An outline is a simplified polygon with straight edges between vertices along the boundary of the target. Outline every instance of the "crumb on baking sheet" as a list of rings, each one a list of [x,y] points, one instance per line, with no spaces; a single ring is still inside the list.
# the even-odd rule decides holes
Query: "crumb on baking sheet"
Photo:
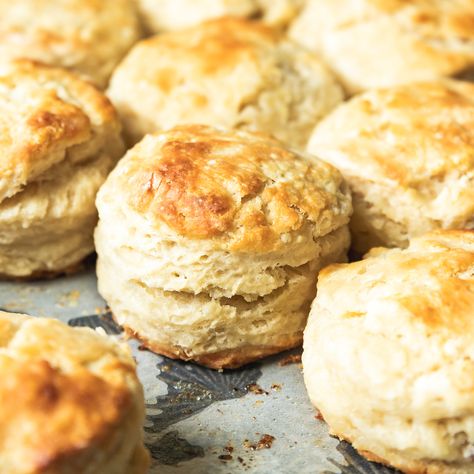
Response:
[[[223,449],[223,451],[227,454],[222,454],[218,456],[218,459],[225,462],[233,460],[233,458],[232,454],[234,450],[234,448],[229,442]]]
[[[268,395],[269,393],[263,389],[257,384],[255,383],[253,383],[247,386],[247,390],[252,393],[258,395]]]
[[[272,446],[276,438],[273,436],[269,434],[263,434],[260,438],[256,443],[251,443],[248,439],[244,440],[243,444],[244,448],[254,451],[257,450],[266,449],[270,449]]]
[[[229,454],[225,454],[224,455],[220,455],[219,454],[218,459],[224,461],[229,461],[233,459],[233,457]]]

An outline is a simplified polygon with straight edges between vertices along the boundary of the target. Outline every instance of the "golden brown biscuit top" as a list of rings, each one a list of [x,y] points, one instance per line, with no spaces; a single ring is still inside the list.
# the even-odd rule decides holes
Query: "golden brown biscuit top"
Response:
[[[169,131],[148,136],[127,153],[109,179],[103,192],[123,197],[135,212],[145,216],[149,222],[191,239],[213,239],[217,245],[236,251],[265,252],[285,246],[285,233],[289,238],[305,226],[312,224],[314,237],[323,235],[346,223],[351,212],[351,200],[340,173],[331,166],[321,162],[310,163],[294,153],[287,150],[277,141],[260,134],[225,131],[203,126],[181,126]]]
[[[412,28],[420,35],[420,39],[443,40],[455,37],[465,41],[474,39],[474,2],[470,0],[457,0],[453,1],[439,0],[359,0],[355,2],[341,1],[337,0],[333,5],[335,14],[327,18],[328,22],[333,25],[344,28],[357,23],[369,22],[383,15],[390,15],[403,26],[408,33]],[[339,8],[344,4],[346,8]]]
[[[474,69],[474,0],[307,0],[304,8],[291,27],[290,36],[314,51],[318,51],[327,60],[350,94],[375,88],[447,77],[471,77]]]
[[[135,373],[135,365],[128,349],[88,329],[73,329],[55,320],[35,318],[0,312],[0,372],[2,380],[0,387],[0,462],[3,467],[8,466],[11,472],[55,472],[67,458],[74,455],[78,471],[89,462],[87,451],[92,446],[99,448],[107,442],[113,431],[128,414],[140,390]]]
[[[68,158],[77,163],[89,158],[91,154],[79,152],[78,145],[90,142],[98,141],[100,135],[105,135],[107,129],[112,130],[118,135],[120,127],[115,111],[106,97],[87,82],[64,70],[28,61],[17,61],[0,70],[0,201],[17,193],[29,182],[43,176],[50,168]]]
[[[132,0],[18,0],[14,1],[0,0],[0,50],[2,54],[0,61],[6,58],[27,58],[40,60],[46,63],[76,69],[100,82],[100,86],[105,86],[105,74],[112,72],[109,70],[138,38],[139,31],[138,16]]]
[[[168,129],[179,124],[197,123],[243,129],[258,130],[273,133],[286,142],[300,148],[305,146],[311,127],[342,98],[342,91],[327,68],[316,55],[289,41],[276,31],[256,22],[232,18],[220,18],[186,30],[158,35],[137,43],[116,69],[112,77],[108,92],[123,118],[129,141],[135,143],[148,132]]]
[[[474,332],[474,319],[471,314],[474,303],[474,231],[440,230],[411,240],[410,245],[407,249],[374,249],[361,261],[355,263],[329,266],[320,273],[318,284],[318,299],[320,306],[329,308],[339,318],[369,318],[373,315],[397,312],[412,319],[414,323],[419,324],[428,332],[434,331],[442,337],[451,334],[470,337]]]
[[[142,41],[135,46],[119,68],[122,69],[127,66],[135,65],[137,74],[165,92],[180,86],[188,78],[195,80],[201,77],[212,76],[231,71],[237,66],[248,63],[258,62],[261,56],[267,54],[279,40],[279,34],[270,28],[258,23],[232,18],[224,18],[206,22],[196,27],[180,32],[175,32],[158,35]],[[160,60],[150,64],[151,56]]]
[[[474,170],[474,84],[455,81],[444,81],[436,83],[422,83],[370,91],[355,97],[339,107],[318,125],[308,145],[308,151],[329,161],[348,175],[386,183],[415,188],[417,192],[433,193],[433,183],[446,181],[453,174],[459,175]]]

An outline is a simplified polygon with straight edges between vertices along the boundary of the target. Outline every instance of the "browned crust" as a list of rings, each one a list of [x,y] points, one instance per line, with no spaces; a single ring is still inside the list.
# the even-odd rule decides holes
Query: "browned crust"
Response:
[[[79,100],[81,109],[84,109],[83,104],[88,104],[92,112],[104,123],[113,122],[118,122],[118,115],[112,103],[105,94],[101,92],[94,83],[72,72],[63,68],[50,65],[34,60],[21,58],[11,61],[11,74],[14,74],[17,80],[24,77],[35,76],[39,83],[55,82],[62,87],[66,87],[75,98]],[[37,123],[44,126],[45,124]]]
[[[339,172],[334,168],[321,162],[310,162],[283,147],[279,142],[261,134],[226,131],[201,125],[182,125],[161,133],[149,136],[129,151],[121,163],[120,176],[116,171],[106,185],[109,193],[112,187],[126,188],[125,198],[133,209],[153,222],[165,224],[177,234],[193,239],[223,239],[232,251],[269,252],[287,246],[281,239],[282,234],[298,231],[310,222],[317,226],[321,222],[345,224],[350,208],[346,186]],[[292,182],[276,176],[290,172],[293,177]]]
[[[343,435],[331,431],[331,434],[341,440],[349,442],[358,453],[370,462],[375,462],[386,466],[395,468],[407,474],[462,474],[464,471],[461,465],[452,465],[442,462],[433,462],[425,460],[416,461],[402,458],[401,456],[396,456],[390,460],[382,457],[368,450],[361,449],[353,445],[353,441],[349,438]]]
[[[1,200],[14,195],[22,190],[26,184],[60,162],[54,153],[58,150],[86,143],[96,134],[106,134],[113,130],[118,137],[120,126],[117,114],[110,100],[91,84],[81,79],[74,74],[62,69],[27,60],[17,60],[11,62],[8,67],[0,76],[0,83],[5,90],[2,94],[15,105],[15,114],[8,110],[2,110],[0,144],[2,159],[0,163],[0,172],[5,181],[0,196]],[[21,126],[22,134],[20,138],[16,137],[14,130]],[[33,105],[26,104],[27,97],[34,97]],[[15,94],[15,87],[19,87],[22,97]],[[62,97],[60,90],[65,90],[66,99]]]
[[[191,356],[185,352],[182,348],[174,346],[167,346],[153,342],[142,336],[132,329],[124,325],[123,327],[127,335],[141,341],[144,347],[156,353],[172,359],[178,359],[186,361],[192,361],[212,369],[235,369],[247,364],[271,355],[300,346],[302,343],[303,335],[296,336],[292,338],[288,338],[286,342],[273,346],[245,346],[234,349],[199,355]]]
[[[18,454],[28,466],[34,467],[32,472],[59,472],[64,465],[70,463],[71,457],[77,457],[79,463],[83,462],[90,454],[90,450],[105,444],[131,408],[132,400],[129,391],[122,385],[115,386],[84,370],[73,374],[64,374],[45,361],[16,361],[5,358],[0,360],[0,367],[8,377],[9,382],[0,387],[0,398],[2,402],[2,427],[0,427],[0,440],[8,439],[19,428],[15,435],[19,438]],[[25,419],[38,430],[38,436],[32,439],[21,429]]]

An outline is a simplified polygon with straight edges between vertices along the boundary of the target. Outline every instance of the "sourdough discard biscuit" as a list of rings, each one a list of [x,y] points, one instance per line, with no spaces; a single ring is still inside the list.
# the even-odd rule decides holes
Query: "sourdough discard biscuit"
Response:
[[[64,271],[75,265],[94,250],[92,235],[97,218],[94,202],[98,188],[123,152],[119,121],[115,111],[106,97],[92,86],[67,71],[26,61],[18,61],[0,70],[0,276],[27,277]]]
[[[304,147],[314,125],[342,100],[341,88],[317,58],[302,48],[283,39],[274,31],[256,23],[233,19],[220,19],[188,30],[160,35],[143,41],[136,45],[114,73],[108,93],[117,107],[123,119],[125,131],[132,142],[136,142],[147,133],[170,128],[178,124],[197,123],[271,133],[291,146]]]
[[[474,84],[446,80],[442,82],[414,84],[367,92],[342,105],[318,125],[309,142],[308,151],[336,166],[345,175],[353,191],[354,215],[351,224],[354,247],[361,253],[376,245],[393,246],[406,246],[410,238],[437,228],[474,228]]]
[[[145,342],[146,346],[170,357],[194,360],[214,368],[238,366],[264,356],[296,346],[300,343],[310,304],[314,296],[317,271],[327,263],[344,259],[349,242],[347,225],[351,211],[350,195],[338,171],[323,162],[311,163],[283,148],[279,142],[262,135],[233,131],[228,132],[203,126],[182,126],[166,132],[148,136],[128,152],[108,178],[97,197],[100,220],[95,234],[99,290],[109,304],[118,322]]]
[[[140,29],[136,10],[132,0],[0,0],[0,61],[19,58],[28,58],[49,64],[75,70],[84,75],[101,87],[105,87],[112,70],[140,35]]]
[[[472,76],[474,64],[474,2],[470,0],[446,1],[442,0],[308,0],[299,16],[294,22],[290,31],[290,37],[322,56],[345,86],[348,92],[353,93],[372,88],[392,86],[398,84],[461,75]]]
[[[0,374],[2,381],[0,385],[0,474],[38,474],[43,473],[66,474],[74,473],[89,474],[145,474],[148,466],[148,455],[143,445],[144,402],[142,389],[135,372],[135,364],[128,348],[88,328],[74,329],[54,320],[0,312]]]
[[[304,336],[303,368],[306,385],[311,399],[329,425],[332,434],[351,442],[358,451],[369,459],[391,464],[407,473],[446,474],[465,474],[474,472],[473,452],[474,448],[474,233],[470,231],[437,231],[412,240],[408,249],[375,249],[362,261],[344,265],[332,265],[320,272],[317,292]]]
[[[144,22],[148,30],[155,33],[160,32],[177,30],[198,25],[204,21],[220,17],[229,16],[244,18],[258,18],[271,25],[286,26],[301,8],[302,0],[136,0]]]

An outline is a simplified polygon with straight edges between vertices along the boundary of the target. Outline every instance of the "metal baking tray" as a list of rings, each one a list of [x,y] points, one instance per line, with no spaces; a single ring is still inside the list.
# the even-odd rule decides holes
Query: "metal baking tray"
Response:
[[[329,436],[326,426],[310,403],[305,391],[301,370],[301,350],[287,352],[237,370],[215,371],[190,363],[171,360],[142,349],[137,341],[129,340],[138,364],[138,373],[144,387],[147,410],[144,438],[153,458],[150,474],[220,474],[237,473],[260,474],[389,474],[397,471],[364,460],[350,445]],[[52,280],[26,283],[14,282],[0,282],[0,306],[3,310],[56,318],[73,326],[101,327],[109,334],[120,337],[121,330],[113,321],[104,301],[97,292],[94,265],[91,261],[81,273]]]

